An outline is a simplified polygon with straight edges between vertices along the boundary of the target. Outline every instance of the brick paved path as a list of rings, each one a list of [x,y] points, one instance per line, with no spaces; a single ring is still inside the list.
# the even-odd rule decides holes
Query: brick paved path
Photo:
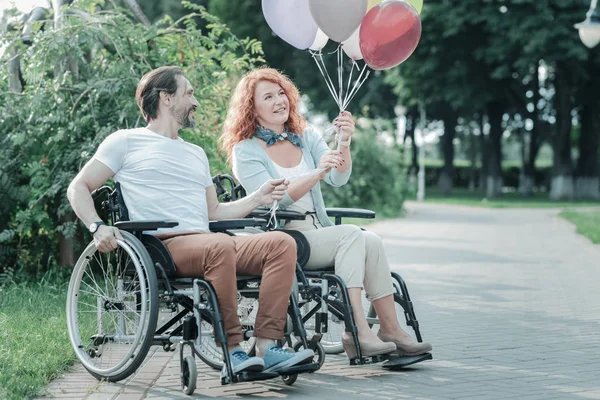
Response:
[[[291,388],[277,380],[221,386],[216,372],[199,362],[199,378],[195,397],[352,398],[473,399],[600,399],[600,247],[575,234],[573,226],[556,216],[558,210],[503,210],[409,203],[409,217],[376,223],[369,228],[383,236],[393,269],[401,273],[408,283],[425,339],[434,345],[434,359],[401,372],[389,372],[376,365],[354,367],[348,366],[344,355],[328,356],[324,369],[314,374],[301,376]],[[48,397],[80,399],[170,399],[185,398],[179,390],[178,352],[168,353],[153,348],[146,364],[135,376],[118,384],[98,383],[80,365],[70,374],[51,383],[47,389]]]

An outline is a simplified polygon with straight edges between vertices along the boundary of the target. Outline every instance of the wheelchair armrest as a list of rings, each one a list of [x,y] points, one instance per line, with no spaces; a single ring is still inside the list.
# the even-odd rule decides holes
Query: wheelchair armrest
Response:
[[[151,231],[156,230],[160,228],[170,228],[178,226],[178,222],[170,220],[163,221],[157,220],[141,220],[137,221],[120,221],[114,224],[114,226],[122,230],[138,232],[143,231]]]
[[[296,211],[288,210],[276,210],[276,218],[279,219],[288,221],[293,220],[306,220],[306,215]],[[268,210],[258,209],[250,213],[248,217],[263,218],[267,218],[271,216]]]
[[[356,218],[371,219],[375,218],[376,213],[373,211],[365,209],[351,208],[326,208],[327,215],[330,217],[335,217],[335,224],[337,225],[341,224],[341,218]]]
[[[240,219],[227,219],[209,222],[209,230],[212,232],[220,232],[235,229],[242,229],[246,227],[262,227],[266,226],[267,222],[265,219],[257,218],[244,218]]]

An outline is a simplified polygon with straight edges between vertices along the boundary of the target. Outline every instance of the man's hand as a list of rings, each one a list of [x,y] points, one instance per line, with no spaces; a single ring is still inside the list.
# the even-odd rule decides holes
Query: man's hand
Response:
[[[115,250],[118,246],[117,239],[124,240],[118,228],[110,226],[102,225],[98,229],[93,236],[95,245],[100,252],[109,252]]]
[[[289,182],[287,179],[281,178],[267,181],[255,192],[258,198],[261,205],[270,205],[276,200],[278,201],[282,199],[288,188]]]
[[[333,150],[328,153],[323,155],[320,159],[317,168],[320,169],[326,169],[319,175],[322,180],[332,168],[336,168],[342,165],[344,161],[342,157],[341,152],[336,150]]]

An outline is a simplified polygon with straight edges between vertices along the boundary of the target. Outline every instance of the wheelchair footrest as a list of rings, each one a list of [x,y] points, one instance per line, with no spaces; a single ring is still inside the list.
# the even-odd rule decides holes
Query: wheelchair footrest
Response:
[[[266,380],[276,378],[280,375],[277,373],[253,372],[242,372],[237,375],[237,382],[246,382],[253,381]]]
[[[298,365],[294,366],[281,370],[277,372],[279,375],[283,375],[287,376],[291,375],[314,372],[320,369],[319,363],[312,362],[312,363]]]
[[[390,356],[382,355],[378,355],[374,356],[370,356],[359,358],[350,359],[350,365],[359,365],[372,364],[381,362],[386,361],[389,357]]]
[[[431,353],[425,353],[420,355],[414,356],[388,356],[388,360],[381,366],[386,369],[395,370],[400,369],[408,366],[414,364],[427,360],[432,360],[433,358]]]

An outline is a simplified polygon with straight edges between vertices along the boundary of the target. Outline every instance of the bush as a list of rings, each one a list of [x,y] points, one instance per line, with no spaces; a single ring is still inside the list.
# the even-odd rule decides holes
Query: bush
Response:
[[[343,207],[366,208],[376,210],[380,216],[399,216],[408,189],[402,148],[388,146],[381,140],[377,139],[378,133],[375,125],[364,129],[357,128],[352,140],[352,157],[353,169],[351,177],[348,183],[340,188],[334,188],[326,184],[321,185],[325,201],[326,207]]]
[[[61,237],[73,239],[77,255],[82,243],[89,238],[85,229],[77,223],[66,198],[68,184],[106,136],[119,129],[144,125],[136,104],[134,95],[138,80],[146,72],[161,65],[181,65],[194,85],[200,105],[196,113],[197,125],[195,129],[184,133],[184,138],[204,147],[215,172],[225,169],[225,159],[217,150],[217,139],[225,113],[233,83],[238,76],[261,61],[261,44],[255,40],[237,38],[222,24],[201,7],[189,5],[195,11],[176,23],[168,19],[149,29],[137,23],[123,10],[93,12],[105,3],[100,0],[88,0],[75,3],[79,13],[65,14],[64,26],[59,32],[51,29],[52,21],[43,30],[39,30],[30,48],[20,44],[16,33],[3,36],[0,44],[10,44],[5,54],[15,51],[21,56],[21,67],[25,84],[23,93],[8,92],[8,65],[6,57],[0,67],[0,130],[0,180],[2,199],[0,210],[0,271],[8,267],[35,275],[58,263]],[[207,30],[197,30],[194,20],[200,16],[207,22]],[[91,12],[87,18],[82,12]]]

